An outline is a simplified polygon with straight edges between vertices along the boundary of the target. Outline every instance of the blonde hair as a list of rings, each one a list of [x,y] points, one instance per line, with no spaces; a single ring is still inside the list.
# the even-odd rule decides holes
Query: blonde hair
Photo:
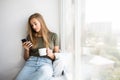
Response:
[[[44,42],[44,44],[46,48],[49,47],[49,39],[48,41],[49,37],[48,35],[50,31],[49,30],[46,25],[44,20],[41,14],[37,13],[35,13],[31,15],[28,20],[28,32],[31,43],[32,41],[33,47],[31,48],[36,48],[38,45],[38,39],[39,35],[42,35]],[[40,22],[41,26],[41,30],[39,32],[35,32],[32,28],[30,21],[30,20],[34,18],[36,19]]]

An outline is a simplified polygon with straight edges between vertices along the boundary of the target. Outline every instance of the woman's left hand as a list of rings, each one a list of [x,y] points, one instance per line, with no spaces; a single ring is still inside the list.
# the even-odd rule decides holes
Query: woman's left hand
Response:
[[[47,51],[45,52],[47,52],[47,56],[51,58],[52,59],[56,58],[55,57],[55,56],[52,50],[48,48],[47,47]]]

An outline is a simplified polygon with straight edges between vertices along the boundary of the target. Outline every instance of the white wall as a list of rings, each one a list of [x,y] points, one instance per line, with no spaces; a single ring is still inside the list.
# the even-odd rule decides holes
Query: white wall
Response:
[[[0,42],[0,80],[13,80],[15,76],[16,76],[18,72],[22,67],[24,63],[23,56],[23,49],[21,43],[21,39],[25,37],[27,20],[30,15],[35,12],[40,12],[43,16],[46,22],[49,29],[55,32],[59,33],[59,14],[60,16],[58,9],[59,11],[59,6],[58,1],[60,0],[1,0],[0,3],[0,37],[1,35]]]

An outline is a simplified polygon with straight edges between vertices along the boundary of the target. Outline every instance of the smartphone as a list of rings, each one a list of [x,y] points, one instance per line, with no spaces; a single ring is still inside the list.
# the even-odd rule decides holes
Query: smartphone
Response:
[[[24,39],[21,40],[22,42],[23,43],[27,41],[28,40],[24,38]]]

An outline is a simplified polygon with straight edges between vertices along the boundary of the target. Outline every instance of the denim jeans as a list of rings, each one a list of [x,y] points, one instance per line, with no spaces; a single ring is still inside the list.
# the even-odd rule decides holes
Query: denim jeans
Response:
[[[52,60],[51,60],[47,58],[41,57],[37,57],[31,56],[26,62],[23,68],[20,72],[16,79],[17,80],[53,80],[52,75],[53,77],[53,73]]]

